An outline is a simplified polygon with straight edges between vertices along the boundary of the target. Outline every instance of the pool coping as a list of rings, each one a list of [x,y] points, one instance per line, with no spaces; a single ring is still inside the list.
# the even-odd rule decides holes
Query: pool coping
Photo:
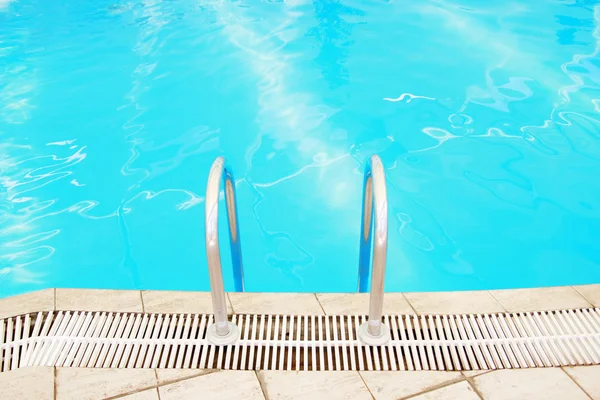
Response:
[[[293,398],[298,394],[308,394],[316,400],[332,398],[331,388],[335,386],[337,395],[360,399],[416,398],[422,399],[452,396],[469,399],[492,399],[500,392],[520,397],[526,393],[550,393],[574,399],[600,398],[599,365],[589,366],[538,368],[486,371],[297,371],[224,371],[189,369],[121,369],[28,367],[0,373],[0,387],[13,398],[65,399],[90,396],[96,398],[120,398],[132,400],[160,400],[180,398],[192,398],[199,393],[211,393],[215,399],[241,396],[258,400]],[[449,314],[510,313],[600,307],[600,284],[590,285],[505,290],[417,293],[385,293],[383,313],[416,315]],[[213,313],[210,292],[156,291],[88,289],[46,289],[0,300],[0,319],[42,311],[91,311],[157,313]],[[249,293],[227,293],[229,314],[348,315],[362,315],[367,314],[369,295],[354,293]]]
[[[444,292],[385,293],[383,314],[414,314],[418,315],[433,314],[470,314],[508,312],[525,312],[600,307],[600,284],[548,287],[543,288]],[[94,311],[117,312],[169,313],[213,313],[210,292],[94,289],[73,289],[51,288],[0,299],[0,319],[36,312],[53,311]],[[368,311],[369,293],[279,293],[251,292],[237,293],[229,292],[227,296],[229,314],[346,315],[365,315]]]

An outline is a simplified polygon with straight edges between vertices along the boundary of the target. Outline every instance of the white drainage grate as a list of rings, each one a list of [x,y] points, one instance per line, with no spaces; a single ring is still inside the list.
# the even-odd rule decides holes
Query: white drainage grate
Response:
[[[212,314],[155,314],[88,312],[57,312],[32,314],[0,320],[0,372],[27,366],[49,366],[110,368],[200,368],[274,370],[469,370],[600,364],[600,309],[579,309],[548,312],[484,314],[480,315],[384,316],[383,321],[391,329],[392,341],[381,347],[364,346],[357,338],[357,329],[365,320],[365,316],[328,316],[234,315],[231,320],[240,327],[241,337],[235,345],[213,346],[205,340],[207,329],[212,323]]]

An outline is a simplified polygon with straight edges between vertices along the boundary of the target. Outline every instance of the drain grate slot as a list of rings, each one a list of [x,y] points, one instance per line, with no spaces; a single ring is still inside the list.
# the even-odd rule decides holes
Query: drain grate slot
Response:
[[[235,344],[220,347],[209,344],[206,339],[207,328],[214,322],[211,314],[154,314],[63,311],[29,314],[0,320],[0,372],[27,366],[44,366],[106,368],[203,368],[249,370],[337,371],[342,370],[456,370],[520,368],[600,364],[600,310],[591,308],[543,312],[424,316],[392,315],[384,316],[383,321],[391,330],[391,341],[382,347],[363,346],[357,338],[358,327],[366,320],[366,316],[266,315],[232,315],[231,320],[240,327],[241,337]]]

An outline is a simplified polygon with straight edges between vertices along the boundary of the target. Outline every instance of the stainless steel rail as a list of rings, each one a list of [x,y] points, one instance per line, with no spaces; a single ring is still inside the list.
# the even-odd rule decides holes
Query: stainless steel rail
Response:
[[[390,338],[389,328],[382,321],[382,315],[387,249],[388,215],[386,186],[384,170],[381,160],[376,154],[368,158],[364,176],[361,237],[359,268],[359,292],[367,292],[369,288],[369,273],[372,266],[370,293],[369,315],[367,322],[360,326],[358,334],[361,341],[369,345],[381,345],[387,343]],[[236,325],[228,321],[226,299],[223,281],[218,232],[218,205],[220,190],[220,182],[223,181],[226,200],[232,264],[236,291],[244,291],[244,283],[234,178],[231,170],[223,157],[218,157],[213,163],[209,175],[205,200],[205,238],[215,322],[207,331],[207,338],[212,344],[223,345],[234,343],[239,337],[240,332]]]
[[[368,321],[359,328],[359,338],[365,343],[371,345],[379,345],[387,343],[390,338],[389,328],[382,323],[382,314],[387,251],[388,227],[388,207],[384,168],[380,158],[376,155],[372,155],[367,161],[364,176],[361,237],[359,267],[359,275],[358,288],[359,292],[367,292],[369,287],[369,271],[372,263],[369,312]],[[373,255],[371,261],[371,247],[373,247]],[[373,223],[373,213],[375,218]]]
[[[207,333],[207,339],[214,344],[231,344],[239,338],[239,330],[236,325],[228,321],[227,314],[227,305],[223,279],[219,245],[218,224],[218,206],[220,190],[220,182],[223,181],[227,210],[231,255],[235,286],[235,291],[244,291],[244,283],[239,227],[238,223],[234,176],[224,157],[218,157],[212,164],[208,179],[205,201],[205,241],[215,322],[209,329]]]

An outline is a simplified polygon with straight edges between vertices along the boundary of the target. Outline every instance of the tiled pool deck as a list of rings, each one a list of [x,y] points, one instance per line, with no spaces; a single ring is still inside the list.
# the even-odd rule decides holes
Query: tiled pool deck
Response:
[[[106,399],[119,398],[131,400],[206,399],[311,399],[373,399],[377,400],[398,399],[600,399],[600,365],[562,368],[543,368],[458,372],[421,371],[365,372],[348,371],[330,372],[177,370],[155,369],[99,369],[32,367],[0,373],[0,399]],[[438,293],[389,293],[385,295],[384,314],[442,314],[520,312],[600,307],[600,284],[584,286],[492,291]],[[210,294],[197,292],[123,291],[109,290],[50,289],[0,300],[0,318],[41,311],[61,310],[162,313],[212,313]],[[228,297],[231,314],[308,314],[321,315],[366,314],[368,309],[368,294],[308,294],[230,293]]]

